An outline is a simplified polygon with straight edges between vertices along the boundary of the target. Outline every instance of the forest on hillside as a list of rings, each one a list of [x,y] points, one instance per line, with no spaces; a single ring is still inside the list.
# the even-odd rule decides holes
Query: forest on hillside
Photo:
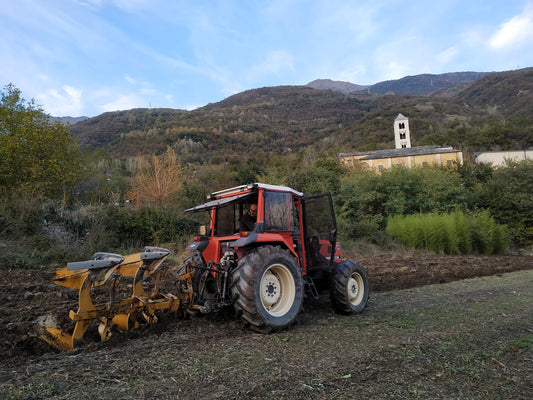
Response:
[[[531,110],[522,113],[523,99],[531,95],[527,90],[510,103],[486,104],[493,97],[477,94],[488,75],[461,92],[460,98],[478,103],[467,107],[453,99],[388,95],[347,96],[336,92],[294,87],[266,88],[245,92],[193,112],[177,110],[133,110],[107,114],[81,122],[69,128],[55,121],[32,101],[26,101],[14,84],[4,87],[0,108],[0,268],[35,268],[89,257],[96,251],[126,252],[147,245],[165,245],[179,252],[195,233],[198,222],[184,213],[185,209],[205,201],[205,195],[216,190],[256,181],[286,185],[308,194],[330,191],[333,195],[341,240],[350,243],[368,243],[374,246],[389,247],[398,245],[386,228],[392,217],[413,215],[453,215],[459,211],[466,217],[481,221],[470,240],[482,243],[487,240],[482,234],[491,231],[505,232],[503,239],[515,250],[533,244],[533,162],[513,163],[497,168],[467,161],[462,165],[421,169],[395,169],[379,174],[360,169],[347,169],[338,162],[337,153],[342,148],[369,149],[390,147],[392,121],[399,111],[408,115],[417,137],[415,144],[438,144],[439,139],[469,152],[494,148],[524,148],[533,145],[533,126]],[[484,246],[482,251],[495,251],[498,246]],[[531,87],[530,79],[520,87]]]
[[[413,146],[433,144],[453,146],[465,152],[467,157],[476,151],[507,149],[523,149],[533,146],[533,68],[489,74],[473,82],[456,86],[436,95],[364,94],[348,94],[327,90],[318,90],[302,86],[284,86],[255,89],[236,94],[222,101],[191,111],[164,109],[137,109],[103,114],[70,126],[71,133],[79,139],[82,146],[89,145],[92,149],[103,148],[114,158],[126,158],[138,155],[163,154],[169,146],[173,148],[183,162],[201,164],[208,162],[227,162],[234,157],[244,162],[250,155],[250,150],[271,156],[296,153],[309,148],[331,154],[392,148],[394,144],[392,126],[397,115],[401,113],[409,118]]]

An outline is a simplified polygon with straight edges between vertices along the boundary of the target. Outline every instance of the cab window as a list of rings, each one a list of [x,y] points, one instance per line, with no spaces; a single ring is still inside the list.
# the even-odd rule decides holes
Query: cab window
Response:
[[[277,192],[264,192],[264,214],[265,230],[274,231],[294,231],[295,215],[294,205],[291,193]]]

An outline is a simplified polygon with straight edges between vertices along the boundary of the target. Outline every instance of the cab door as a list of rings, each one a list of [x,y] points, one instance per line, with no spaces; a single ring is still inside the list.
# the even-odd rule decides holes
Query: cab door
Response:
[[[316,269],[328,269],[332,267],[335,259],[337,230],[336,222],[331,195],[330,193],[308,196],[304,196],[302,200],[304,239],[307,269],[309,271]]]

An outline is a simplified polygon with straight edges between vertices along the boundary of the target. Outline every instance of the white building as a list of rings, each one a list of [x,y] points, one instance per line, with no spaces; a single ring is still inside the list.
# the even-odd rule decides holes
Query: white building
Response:
[[[501,166],[505,165],[507,160],[518,161],[522,161],[528,159],[533,159],[533,149],[526,150],[499,151],[478,152],[474,154],[476,163],[486,163],[491,164],[494,166]]]
[[[410,134],[409,123],[408,118],[404,116],[400,113],[396,118],[394,122],[394,126],[395,146],[396,149],[405,148],[411,148]]]

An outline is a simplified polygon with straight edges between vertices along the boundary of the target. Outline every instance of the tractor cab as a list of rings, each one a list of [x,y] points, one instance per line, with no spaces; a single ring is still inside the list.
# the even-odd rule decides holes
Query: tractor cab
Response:
[[[304,275],[313,271],[321,271],[332,266],[334,261],[340,259],[340,246],[336,241],[336,225],[330,194],[309,196],[288,187],[254,183],[211,193],[208,197],[208,202],[185,211],[198,212],[205,211],[209,213],[209,224],[203,226],[201,234],[187,250],[192,251],[200,251],[205,263],[218,262],[229,248],[233,249],[237,258],[243,257],[250,249],[268,244],[277,245],[289,250],[297,260]],[[243,220],[255,218],[253,226],[245,229]],[[258,212],[248,215],[250,208],[255,208]]]

